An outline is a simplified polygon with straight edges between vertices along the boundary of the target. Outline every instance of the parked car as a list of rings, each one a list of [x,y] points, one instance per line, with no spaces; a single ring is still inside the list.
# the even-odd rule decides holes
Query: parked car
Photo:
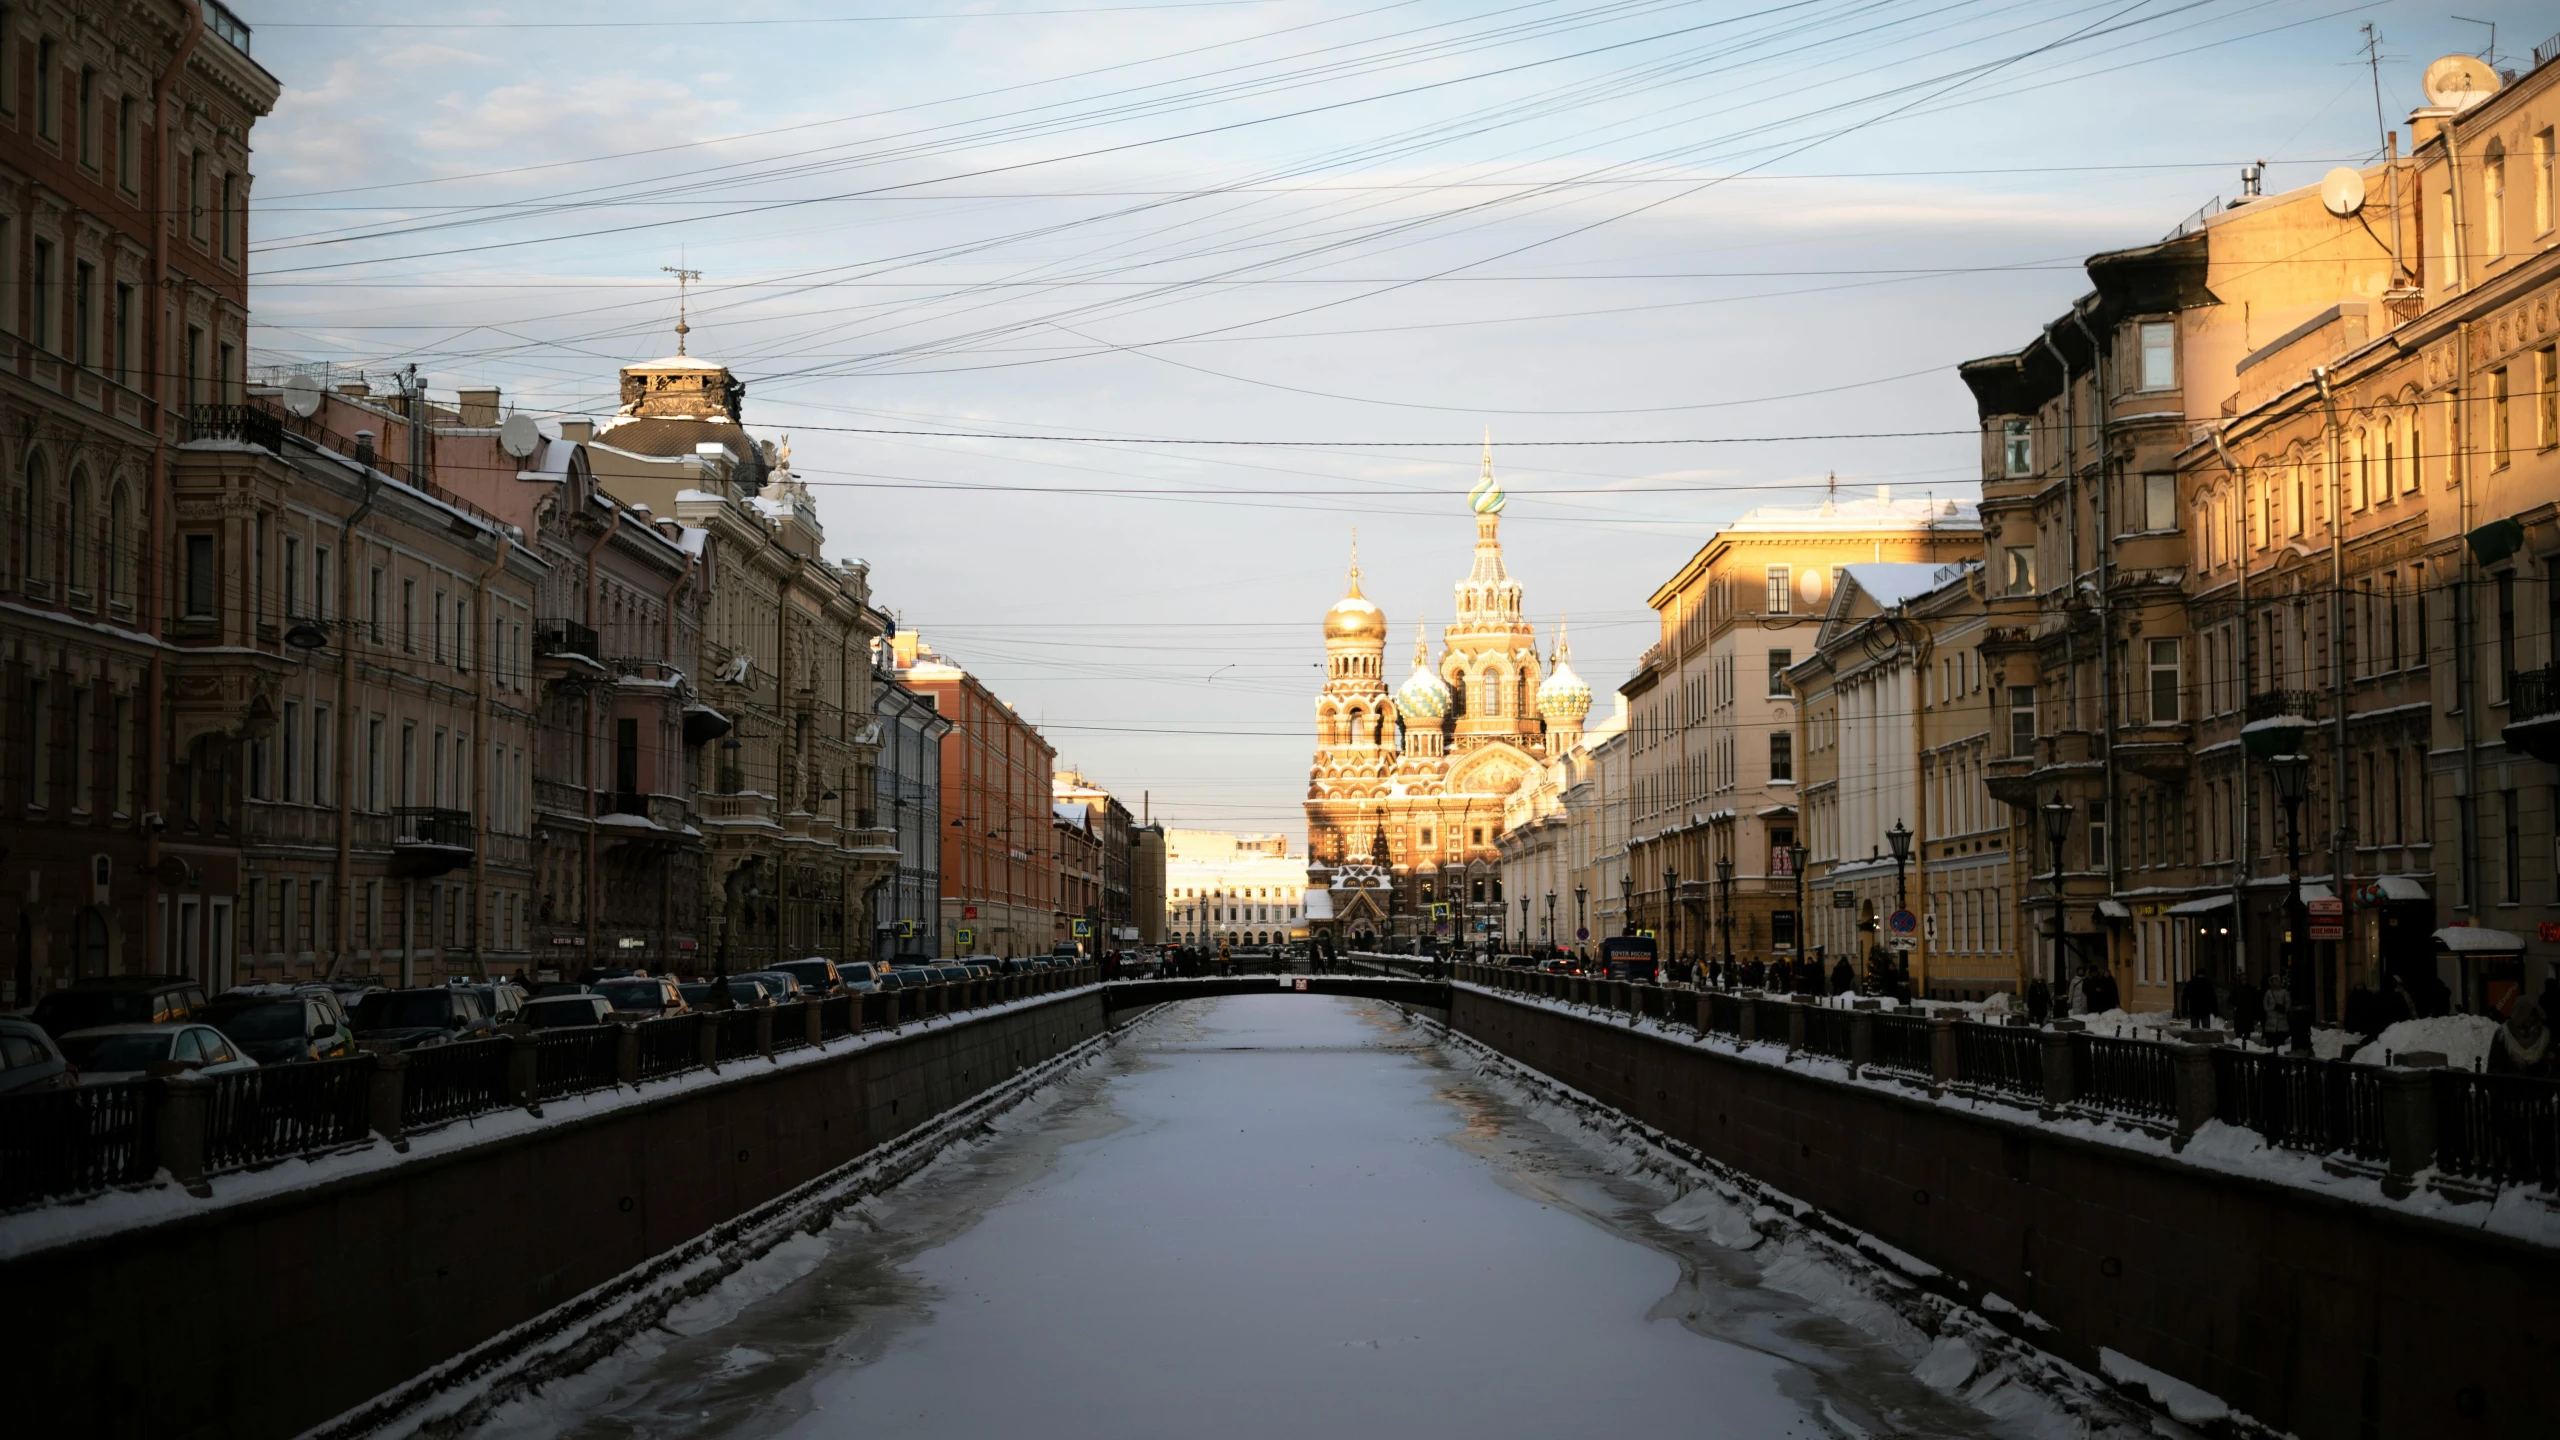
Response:
[[[808,998],[797,976],[778,970],[764,970],[745,973],[734,978],[753,979],[763,984],[779,1004]]]
[[[49,1034],[33,1021],[19,1017],[0,1017],[0,1094],[15,1094],[76,1086],[79,1082],[78,1073]]]
[[[531,998],[538,999],[567,995],[582,995],[591,993],[590,985],[577,981],[555,980],[536,983]]]
[[[841,992],[845,987],[842,973],[833,961],[820,957],[780,962],[769,968],[794,976],[799,981],[805,998],[825,998]]]
[[[610,1022],[613,1005],[605,996],[589,992],[581,986],[579,993],[537,997],[525,1005],[522,1012],[523,1023],[537,1030],[599,1026]]]
[[[100,1085],[143,1078],[155,1065],[175,1065],[202,1075],[217,1075],[258,1069],[260,1064],[212,1025],[180,1023],[167,1025],[125,1024],[89,1028],[59,1037],[64,1056],[78,1072],[81,1085]]]
[[[207,1001],[201,982],[186,976],[139,976],[85,979],[43,996],[35,1005],[31,1018],[57,1039],[77,1030],[129,1024],[167,1024],[187,1019],[203,1008]]]
[[[356,1034],[338,1017],[334,1000],[307,994],[242,994],[234,990],[210,1005],[196,1017],[222,1031],[263,1066],[342,1057],[355,1052]]]
[[[633,976],[597,981],[591,988],[610,1002],[613,1020],[636,1021],[690,1013],[690,1007],[673,980],[666,977]]]
[[[753,978],[732,977],[725,982],[730,1004],[745,1007],[772,1004],[772,994],[763,983]],[[695,1009],[716,1008],[715,997],[722,983],[717,980],[679,983],[678,991],[688,1006]]]
[[[527,997],[524,990],[511,982],[501,981],[465,986],[480,998],[494,1025],[518,1024],[522,1007]]]
[[[434,987],[378,992],[363,998],[353,1022],[358,1041],[388,1044],[403,1050],[486,1037],[494,1033],[494,1023],[477,993],[463,987]]]

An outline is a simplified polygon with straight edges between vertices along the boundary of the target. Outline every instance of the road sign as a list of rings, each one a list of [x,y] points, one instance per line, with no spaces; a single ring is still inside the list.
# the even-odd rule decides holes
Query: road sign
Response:
[[[1845,887],[1832,891],[1832,907],[1840,909],[1853,909],[1855,905],[1854,891]]]
[[[1577,927],[1575,934],[1577,940],[1588,940],[1589,936],[1589,930],[1585,927]]]
[[[1909,934],[1893,934],[1885,937],[1884,948],[1889,951],[1898,952],[1910,952],[1916,950],[1917,941],[1915,937]]]
[[[1092,927],[1089,919],[1079,918],[1072,921],[1071,932],[1074,936],[1083,937],[1090,936],[1092,932]]]
[[[1433,919],[1444,920],[1450,918],[1451,910],[1450,904],[1446,902],[1436,902],[1431,906]]]
[[[1908,936],[1916,932],[1918,925],[1917,917],[1907,909],[1898,909],[1889,916],[1889,926],[1897,935]]]
[[[957,929],[956,934],[957,943],[961,948],[965,949],[973,943],[974,933],[973,928],[964,926]]]

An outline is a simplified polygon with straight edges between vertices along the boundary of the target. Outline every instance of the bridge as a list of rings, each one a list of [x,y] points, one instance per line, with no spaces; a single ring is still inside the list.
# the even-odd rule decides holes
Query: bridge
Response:
[[[2560,1287],[2560,1088],[2438,1070],[2362,1067],[1715,992],[1364,955],[1357,972],[1103,980],[1090,969],[277,1069],[256,1086],[179,1077],[0,1106],[0,1351],[18,1360],[14,1406],[40,1430],[350,1440],[409,1424],[447,1392],[567,1366],[758,1255],[915,1171],[948,1143],[1100,1052],[1129,1021],[1160,1006],[1232,996],[1350,997],[1401,1006],[1446,1027],[1446,1040],[1612,1129],[1895,1271],[1906,1300],[1969,1330],[2162,1395],[2204,1394],[2275,1430],[2303,1436],[2546,1436],[2560,1420],[2560,1397],[2532,1382],[2560,1334],[2545,1298]],[[327,1256],[329,1284],[241,1285],[307,1253]],[[147,1352],[154,1384],[131,1384],[134,1354]],[[201,1297],[235,1294],[213,1325]]]

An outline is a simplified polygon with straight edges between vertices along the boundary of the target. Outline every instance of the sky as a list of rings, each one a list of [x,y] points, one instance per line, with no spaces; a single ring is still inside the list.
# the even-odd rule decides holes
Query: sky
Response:
[[[617,367],[673,351],[678,269],[693,270],[689,349],[743,378],[749,428],[789,442],[821,506],[831,556],[868,561],[876,600],[1041,725],[1068,764],[1167,824],[1300,836],[1325,609],[1340,593],[1356,530],[1364,588],[1391,621],[1390,680],[1403,677],[1417,621],[1438,641],[1474,543],[1465,497],[1487,435],[1506,492],[1505,557],[1550,648],[1561,617],[1600,714],[1656,631],[1645,597],[1721,525],[1752,508],[1848,493],[1974,499],[1973,411],[1954,364],[2019,347],[2085,288],[2086,255],[2156,241],[2264,162],[2268,194],[2377,157],[2436,55],[2487,50],[2521,70],[2555,21],[2546,6],[2466,0],[2465,13],[2339,0],[1471,0],[757,0],[450,7],[237,2],[283,98],[253,132],[253,363],[421,369],[432,392],[495,384],[512,406],[549,415],[610,415]]]

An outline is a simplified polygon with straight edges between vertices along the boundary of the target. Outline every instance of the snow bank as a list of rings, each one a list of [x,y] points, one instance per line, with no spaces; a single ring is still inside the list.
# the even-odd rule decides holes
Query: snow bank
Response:
[[[2122,1385],[2137,1386],[2146,1392],[2153,1403],[2167,1411],[2172,1418],[2187,1425],[2207,1424],[2232,1418],[2231,1406],[2199,1388],[2133,1360],[2112,1349],[2100,1349],[2101,1369],[2108,1379]]]
[[[2450,1015],[2401,1021],[2388,1026],[2381,1035],[2351,1056],[2356,1064],[2384,1065],[2386,1053],[2394,1057],[2414,1051],[2436,1051],[2445,1054],[2447,1066],[2470,1070],[2484,1064],[2500,1022],[2492,1017],[2471,1015]]]

